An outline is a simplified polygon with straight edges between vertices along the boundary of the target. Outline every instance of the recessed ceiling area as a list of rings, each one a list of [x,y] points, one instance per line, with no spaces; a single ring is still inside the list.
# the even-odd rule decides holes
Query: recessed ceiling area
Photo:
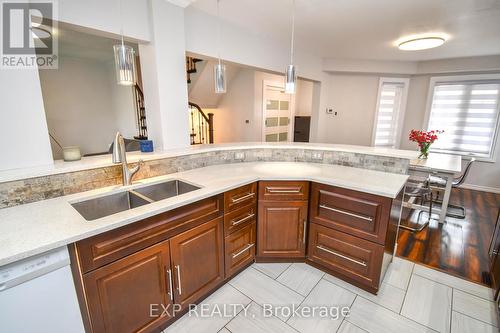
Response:
[[[382,60],[419,61],[500,54],[500,0],[319,0],[296,0],[296,46],[298,50],[306,49],[311,53],[325,58]],[[266,1],[244,0],[220,0],[220,12],[223,19],[243,28],[268,36],[282,43],[289,43],[292,5],[292,0],[270,0]],[[449,36],[445,44],[437,48],[410,52],[399,50],[395,42],[406,36],[427,33],[443,33]],[[215,0],[198,0],[189,5],[213,15],[216,14]]]

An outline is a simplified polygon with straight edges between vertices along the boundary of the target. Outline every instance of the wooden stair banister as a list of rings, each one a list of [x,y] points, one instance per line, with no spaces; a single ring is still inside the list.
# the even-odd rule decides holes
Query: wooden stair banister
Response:
[[[191,145],[200,144],[210,144],[214,143],[214,114],[212,113],[205,114],[199,105],[195,104],[197,103],[188,102],[190,114],[190,122],[191,126],[190,139]]]
[[[148,139],[148,138],[145,107],[144,96],[143,92],[139,84],[136,83],[133,87],[133,91],[135,104],[138,135],[133,138],[140,140],[144,140]]]

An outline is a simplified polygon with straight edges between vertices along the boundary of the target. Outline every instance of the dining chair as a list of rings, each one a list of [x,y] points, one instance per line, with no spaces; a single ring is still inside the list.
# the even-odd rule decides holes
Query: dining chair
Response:
[[[442,205],[442,200],[439,199],[439,191],[444,191],[446,186],[446,179],[437,176],[429,175],[429,181],[431,189],[438,191],[437,198],[434,199],[434,203]],[[448,210],[446,214],[447,216],[456,218],[460,219],[464,219],[466,215],[466,210],[464,206],[448,204]],[[452,181],[452,188],[459,188],[464,182],[471,169],[472,164],[475,162],[476,158],[471,158],[467,164],[463,173]],[[458,213],[453,213],[450,209],[455,210],[460,212]]]
[[[421,218],[422,213],[426,211],[426,210],[421,209],[417,217],[417,222],[416,224],[420,227],[413,227],[407,224],[400,223],[400,228],[414,232],[420,232],[429,225],[431,218],[432,214],[433,198],[433,193],[430,187],[428,178],[423,181],[416,181],[411,179],[406,183],[405,187],[404,196],[410,200],[413,198],[415,200],[419,200],[422,205],[427,202],[429,202],[428,218],[426,222],[422,224],[418,224]]]

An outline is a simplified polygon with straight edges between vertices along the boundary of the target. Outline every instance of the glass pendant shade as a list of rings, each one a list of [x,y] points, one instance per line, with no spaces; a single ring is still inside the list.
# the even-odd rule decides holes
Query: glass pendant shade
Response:
[[[220,63],[219,63],[214,66],[215,91],[215,93],[219,94],[226,93],[226,68],[224,64]]]
[[[134,49],[130,46],[122,44],[114,45],[114,52],[115,60],[116,74],[117,84],[125,86],[131,86],[135,84],[135,55]]]
[[[297,82],[296,70],[295,65],[289,65],[287,68],[285,78],[285,92],[289,94],[295,94],[296,90],[296,80]]]

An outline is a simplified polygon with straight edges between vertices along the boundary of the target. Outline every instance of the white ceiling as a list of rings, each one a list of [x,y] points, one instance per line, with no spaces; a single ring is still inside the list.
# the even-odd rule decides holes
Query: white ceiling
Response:
[[[418,61],[462,57],[500,54],[500,0],[296,0],[296,32],[297,38],[296,45],[298,49],[308,49],[311,53],[326,58],[386,60]],[[289,43],[291,16],[291,0],[220,0],[221,17],[234,24],[271,37],[282,43]],[[441,32],[449,35],[449,41],[443,46],[434,49],[419,51],[399,51],[393,42],[404,36],[429,32]],[[196,0],[191,6],[215,15],[215,0]]]

